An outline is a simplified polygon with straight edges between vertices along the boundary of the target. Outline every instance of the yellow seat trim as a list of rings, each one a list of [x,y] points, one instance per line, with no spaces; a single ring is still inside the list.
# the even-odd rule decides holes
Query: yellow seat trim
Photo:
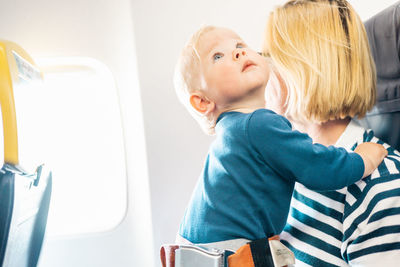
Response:
[[[0,40],[0,102],[2,114],[4,142],[4,161],[9,164],[16,165],[20,164],[18,156],[18,146],[17,123],[14,96],[13,90],[14,86],[20,82],[21,77],[15,57],[16,57],[15,53],[32,66],[36,66],[31,57],[19,46],[12,42]]]

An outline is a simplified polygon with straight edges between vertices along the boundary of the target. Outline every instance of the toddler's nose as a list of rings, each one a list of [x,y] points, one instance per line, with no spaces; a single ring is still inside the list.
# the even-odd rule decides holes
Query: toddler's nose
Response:
[[[235,49],[233,53],[233,58],[234,60],[238,60],[241,58],[239,57],[246,56],[246,51],[242,49]]]

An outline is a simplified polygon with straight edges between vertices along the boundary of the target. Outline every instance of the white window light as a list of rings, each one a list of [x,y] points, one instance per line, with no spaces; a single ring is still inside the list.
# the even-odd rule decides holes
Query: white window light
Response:
[[[125,158],[121,120],[116,87],[112,74],[104,64],[91,58],[48,58],[46,59],[37,59],[36,62],[44,74],[44,84],[35,88],[22,87],[14,90],[16,106],[21,163],[23,168],[23,158],[34,158],[41,159],[53,173],[53,188],[47,228],[47,235],[52,236],[80,234],[107,231],[116,226],[124,217],[127,206],[127,194]]]

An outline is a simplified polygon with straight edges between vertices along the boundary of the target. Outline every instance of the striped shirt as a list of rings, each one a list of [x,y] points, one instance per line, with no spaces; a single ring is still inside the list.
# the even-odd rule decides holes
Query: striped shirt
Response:
[[[375,137],[372,131],[366,131],[352,120],[335,145],[352,151],[359,144],[365,142],[374,142],[383,144],[388,151],[388,155],[380,166],[368,177],[352,185],[336,191],[320,192],[310,190],[300,184],[296,184],[292,199],[290,212],[287,223],[281,235],[282,242],[294,252],[296,257],[296,266],[400,266],[400,156],[399,152]]]

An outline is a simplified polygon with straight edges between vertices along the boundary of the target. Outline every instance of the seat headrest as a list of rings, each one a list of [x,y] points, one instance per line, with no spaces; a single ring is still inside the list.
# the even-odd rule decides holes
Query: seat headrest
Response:
[[[394,105],[393,103],[398,104],[400,97],[400,61],[399,57],[400,47],[400,1],[374,16],[365,22],[365,25],[369,41],[372,54],[376,65],[377,73],[377,99],[378,107],[385,109],[380,112],[394,112],[400,110],[400,105]],[[378,104],[385,103],[385,107]]]

